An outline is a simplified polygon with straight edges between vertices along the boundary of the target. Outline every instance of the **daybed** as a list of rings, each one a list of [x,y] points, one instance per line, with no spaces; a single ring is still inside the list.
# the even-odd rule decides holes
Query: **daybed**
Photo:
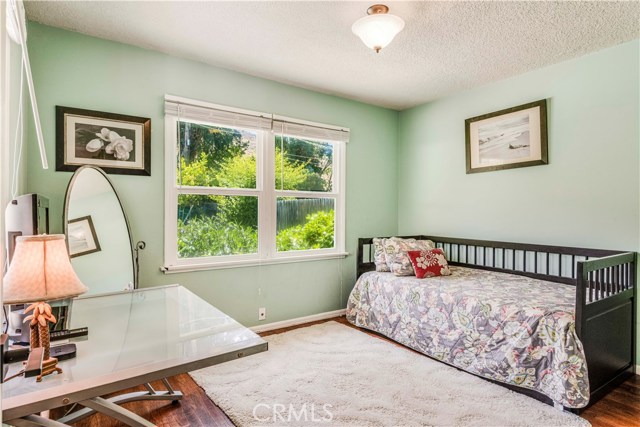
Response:
[[[375,272],[372,238],[359,239],[357,268],[358,280],[348,300],[347,319],[357,326],[372,330],[438,360],[544,401],[579,411],[633,374],[635,360],[636,272],[636,252],[626,252],[424,236],[409,236],[419,240],[430,240],[445,251],[452,275],[419,279],[414,276],[398,277],[389,272]]]

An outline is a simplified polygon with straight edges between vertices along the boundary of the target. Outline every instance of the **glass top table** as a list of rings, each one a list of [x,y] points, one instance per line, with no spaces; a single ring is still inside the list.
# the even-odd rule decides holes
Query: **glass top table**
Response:
[[[39,412],[77,402],[83,405],[90,399],[142,384],[268,350],[267,343],[257,335],[180,285],[171,285],[111,294],[74,299],[68,328],[89,327],[88,340],[76,342],[77,356],[72,359],[60,361],[58,365],[63,370],[63,374],[50,374],[37,383],[35,378],[16,378],[2,384],[2,414],[5,422]],[[7,375],[17,372],[22,368],[22,363],[13,363]]]

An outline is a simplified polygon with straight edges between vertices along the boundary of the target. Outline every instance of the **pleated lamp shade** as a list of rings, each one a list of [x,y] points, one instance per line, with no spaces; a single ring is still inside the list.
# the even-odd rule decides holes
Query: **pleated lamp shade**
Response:
[[[16,304],[55,300],[77,296],[87,291],[86,287],[80,280],[74,271],[70,261],[65,242],[65,235],[58,235],[18,236],[13,259],[3,280],[3,303],[8,304]]]

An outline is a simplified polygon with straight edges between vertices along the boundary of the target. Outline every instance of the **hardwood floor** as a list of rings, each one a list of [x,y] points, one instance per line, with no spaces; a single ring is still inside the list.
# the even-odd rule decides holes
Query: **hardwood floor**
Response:
[[[595,427],[636,426],[640,426],[640,375],[635,375],[585,411],[581,416],[589,421]]]
[[[122,405],[126,408],[140,415],[160,427],[228,427],[233,425],[223,411],[214,404],[188,374],[182,374],[169,379],[174,389],[180,390],[185,394],[185,398],[180,402],[175,404],[164,402],[133,402]],[[640,375],[636,375],[614,390],[601,400],[585,411],[581,416],[589,421],[595,427],[640,427]],[[83,427],[121,427],[123,424],[105,416],[98,414],[74,424]],[[261,334],[265,336],[284,332],[294,329],[328,321],[324,320],[293,327],[279,329]],[[354,328],[360,330],[347,322],[344,317],[330,319]],[[363,331],[371,335],[398,345],[400,345],[373,332]],[[163,389],[162,382],[151,384],[159,389]],[[143,390],[142,386],[124,392]],[[52,414],[56,417],[61,416],[59,412]]]

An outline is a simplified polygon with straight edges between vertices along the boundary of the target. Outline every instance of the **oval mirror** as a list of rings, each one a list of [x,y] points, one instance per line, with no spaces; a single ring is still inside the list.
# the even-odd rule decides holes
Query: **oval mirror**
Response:
[[[133,247],[129,224],[119,198],[111,181],[101,169],[91,166],[83,166],[76,170],[68,185],[65,198],[64,225],[71,262],[79,278],[90,290],[84,295],[92,295],[129,290],[137,287],[134,265]]]

